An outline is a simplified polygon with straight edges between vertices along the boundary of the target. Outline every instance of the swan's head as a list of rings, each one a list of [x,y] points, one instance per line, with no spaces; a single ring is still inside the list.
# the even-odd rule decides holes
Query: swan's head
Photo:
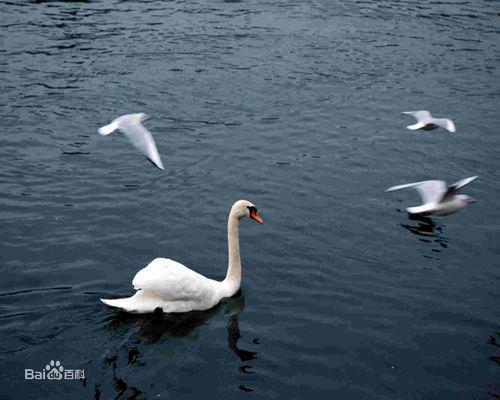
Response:
[[[246,217],[250,218],[256,221],[261,224],[263,224],[263,221],[259,214],[258,215],[257,209],[254,204],[246,200],[240,200],[235,202],[231,209],[231,214],[239,219]]]

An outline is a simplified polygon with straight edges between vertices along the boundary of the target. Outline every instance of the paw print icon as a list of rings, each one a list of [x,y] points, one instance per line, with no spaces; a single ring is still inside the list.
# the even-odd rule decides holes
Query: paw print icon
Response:
[[[63,376],[62,372],[64,371],[64,367],[61,365],[60,361],[56,361],[52,360],[45,366],[45,370],[48,371],[47,375],[47,379],[52,380],[61,380]]]

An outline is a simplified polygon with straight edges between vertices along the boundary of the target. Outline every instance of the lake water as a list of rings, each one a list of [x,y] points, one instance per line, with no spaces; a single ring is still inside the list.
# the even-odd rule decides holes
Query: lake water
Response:
[[[0,113],[2,122],[0,184],[0,399],[198,399],[202,398],[261,399],[496,399],[500,394],[500,303],[499,299],[500,137],[500,7],[497,1],[400,1],[294,0],[60,1],[0,0]],[[227,265],[226,220],[231,204],[242,197],[255,203],[266,224],[244,220],[240,229],[244,274],[241,293],[210,311],[176,315],[126,316],[105,307],[98,298],[131,295],[133,274],[158,255],[177,260],[209,277],[224,278]],[[449,182],[474,175],[480,177],[463,191],[479,201],[457,214],[425,223],[409,219],[404,207],[420,204],[417,192],[383,193],[388,186],[426,179],[443,179]],[[145,111],[167,170],[154,169],[120,134],[102,138],[95,130],[118,115]],[[400,111],[422,109],[453,118],[458,131],[410,132],[404,128],[414,120]],[[52,359],[68,370],[83,370],[85,379],[25,380],[25,369],[42,370]]]

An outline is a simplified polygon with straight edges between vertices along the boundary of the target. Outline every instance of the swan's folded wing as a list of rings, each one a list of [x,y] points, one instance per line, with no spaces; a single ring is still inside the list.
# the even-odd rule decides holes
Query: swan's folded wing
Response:
[[[157,258],[137,273],[133,280],[132,284],[136,290],[143,290],[152,292],[166,301],[187,301],[200,300],[210,295],[213,291],[215,281],[211,280],[175,261],[163,258]]]

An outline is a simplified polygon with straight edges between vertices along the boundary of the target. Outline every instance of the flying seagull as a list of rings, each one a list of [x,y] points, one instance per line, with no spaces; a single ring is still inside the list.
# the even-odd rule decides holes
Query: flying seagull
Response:
[[[458,194],[458,190],[471,182],[477,178],[477,176],[467,178],[463,179],[449,186],[443,181],[437,180],[430,180],[394,186],[386,190],[388,192],[411,187],[416,189],[419,193],[424,204],[420,206],[410,207],[406,209],[409,214],[418,215],[424,215],[437,214],[446,215],[458,211],[463,208],[468,204],[477,202],[467,195]]]
[[[452,120],[445,118],[436,118],[432,117],[429,111],[410,111],[406,112],[403,112],[403,114],[413,115],[418,122],[412,125],[408,125],[407,128],[411,130],[415,130],[419,129],[426,130],[433,130],[439,127],[441,127],[447,130],[452,133],[456,131],[455,125]]]
[[[109,124],[98,129],[98,133],[104,136],[110,134],[116,130],[121,130],[134,146],[138,149],[157,167],[162,170],[164,170],[164,168],[154,140],[151,134],[141,123],[150,117],[143,113],[139,113],[137,114],[130,114],[124,115],[115,119]]]

